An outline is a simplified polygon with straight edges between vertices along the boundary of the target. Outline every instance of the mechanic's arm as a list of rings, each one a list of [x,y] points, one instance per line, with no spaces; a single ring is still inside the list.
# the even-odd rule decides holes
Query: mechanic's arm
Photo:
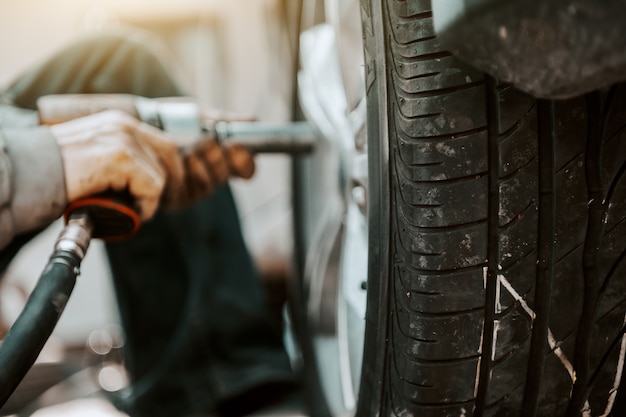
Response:
[[[165,136],[179,146],[179,150],[184,162],[184,181],[183,185],[168,180],[161,200],[162,208],[179,208],[184,207],[210,195],[216,187],[224,183],[232,176],[249,178],[253,175],[255,167],[253,157],[247,149],[241,146],[221,146],[213,141],[202,141],[191,146],[186,146],[198,139],[203,122],[215,116],[200,107],[194,98],[186,97],[176,97],[152,99],[126,94],[71,94],[67,95],[52,95],[42,97],[37,101],[40,123],[51,125],[91,114],[116,109],[143,121],[141,131],[150,131],[157,135],[157,131],[166,131]],[[162,148],[163,156],[174,151],[170,148]],[[156,125],[159,129],[150,127]]]
[[[225,183],[232,177],[250,178],[254,172],[254,162],[250,153],[241,146],[223,147],[213,141],[200,142],[196,146],[181,148],[179,139],[176,134],[170,134],[145,123],[121,110],[108,110],[51,126],[52,133],[57,137],[65,164],[67,195],[70,201],[111,189],[116,190],[128,189],[135,198],[141,210],[142,219],[151,218],[159,204],[165,209],[177,209],[185,207],[207,197],[219,186]],[[141,160],[145,160],[143,173],[151,176],[133,174]],[[127,143],[122,155],[117,146],[122,139]],[[115,170],[121,174],[118,178],[111,178],[105,174]],[[161,166],[164,173],[158,172]]]
[[[165,133],[134,118],[123,112],[114,110],[95,114],[51,126],[4,129],[0,133],[0,249],[6,247],[16,235],[44,227],[61,215],[68,202],[110,190],[128,191],[134,197],[141,219],[146,220],[152,217],[160,203],[173,207],[183,207],[209,195],[217,185],[227,181],[230,175],[251,176],[254,165],[248,153],[235,150],[224,150],[216,144],[205,144],[182,156],[175,141]]]
[[[44,227],[60,216],[68,202],[109,190],[128,190],[135,199],[141,218],[145,220],[154,214],[163,191],[166,181],[179,185],[183,183],[183,162],[177,153],[175,145],[159,132],[143,131],[144,125],[126,114],[116,111],[91,116],[50,127],[3,128],[0,133],[0,249],[8,245],[15,236]]]
[[[47,128],[24,128],[0,129],[0,249],[5,248],[16,235],[46,226],[61,215],[67,203],[62,162],[59,148],[54,137]]]

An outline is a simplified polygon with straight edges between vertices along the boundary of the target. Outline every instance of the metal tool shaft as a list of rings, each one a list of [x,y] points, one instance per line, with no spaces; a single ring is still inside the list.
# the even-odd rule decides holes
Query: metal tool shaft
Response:
[[[254,153],[275,153],[298,154],[311,152],[315,147],[317,140],[316,133],[308,122],[290,122],[282,123],[260,122],[234,122],[219,122],[203,127],[203,132],[210,138],[224,144],[235,144],[244,146]]]

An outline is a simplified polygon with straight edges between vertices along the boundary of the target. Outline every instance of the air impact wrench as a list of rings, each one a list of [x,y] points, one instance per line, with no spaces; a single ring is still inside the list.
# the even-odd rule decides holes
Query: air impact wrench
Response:
[[[69,205],[64,215],[65,225],[56,241],[54,250],[24,308],[0,344],[0,408],[4,405],[32,366],[56,325],[74,288],[82,259],[86,254],[91,238],[97,238],[107,241],[119,241],[130,237],[139,230],[140,218],[132,208],[132,197],[124,192],[108,195],[102,195],[77,201]],[[203,140],[216,140],[225,144],[231,143],[245,146],[253,153],[280,153],[298,154],[311,152],[315,146],[316,136],[307,122],[284,123],[280,124],[251,122],[221,122],[203,128]]]

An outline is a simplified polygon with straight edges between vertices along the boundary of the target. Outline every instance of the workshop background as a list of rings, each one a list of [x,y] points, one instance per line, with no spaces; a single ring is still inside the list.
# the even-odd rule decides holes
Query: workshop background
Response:
[[[185,87],[207,107],[254,117],[261,121],[289,121],[293,115],[297,28],[294,7],[298,2],[285,0],[152,0],[59,0],[52,2],[41,0],[0,0],[0,88],[4,87],[28,67],[37,63],[71,41],[85,35],[112,28],[129,26],[150,32],[161,41],[174,71]],[[262,155],[257,158],[257,173],[251,181],[233,180],[232,184],[239,207],[245,239],[264,277],[278,280],[278,286],[289,273],[292,251],[290,172],[291,162],[286,155]],[[82,268],[82,272],[73,295],[50,343],[68,346],[83,344],[91,331],[115,325],[118,320],[109,272],[101,243],[93,242]],[[24,298],[34,285],[51,251],[61,225],[57,222],[24,249],[6,272],[0,291],[0,316],[7,325],[20,311]],[[54,347],[47,347],[48,354],[54,355]]]

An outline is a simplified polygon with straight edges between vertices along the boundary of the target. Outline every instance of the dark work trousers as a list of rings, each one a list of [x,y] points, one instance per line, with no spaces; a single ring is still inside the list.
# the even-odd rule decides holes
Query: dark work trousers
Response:
[[[159,212],[153,220],[143,225],[136,236],[124,242],[107,245],[125,337],[126,364],[133,383],[129,399],[120,403],[131,416],[184,416],[213,409],[223,402],[255,391],[256,387],[287,386],[295,380],[283,344],[279,325],[273,321],[261,284],[243,240],[235,204],[229,188],[224,186],[208,199],[179,212]],[[177,96],[182,94],[157,57],[134,34],[109,34],[83,40],[61,51],[39,66],[27,72],[3,94],[18,107],[34,109],[39,96],[56,93],[126,93],[149,97]]]

